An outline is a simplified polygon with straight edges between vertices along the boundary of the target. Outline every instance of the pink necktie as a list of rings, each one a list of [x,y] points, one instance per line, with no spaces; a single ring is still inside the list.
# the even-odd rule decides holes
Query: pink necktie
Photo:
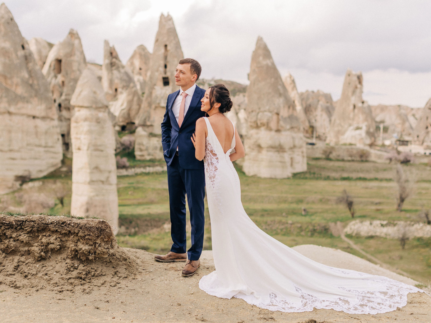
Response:
[[[184,119],[185,111],[186,96],[189,95],[185,92],[182,92],[182,100],[180,106],[180,107],[178,122],[180,128],[182,124]]]

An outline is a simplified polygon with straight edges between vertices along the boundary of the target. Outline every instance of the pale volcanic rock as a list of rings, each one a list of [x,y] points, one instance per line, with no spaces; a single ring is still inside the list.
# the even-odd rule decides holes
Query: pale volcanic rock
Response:
[[[142,95],[145,93],[146,89],[147,76],[150,66],[151,58],[151,54],[148,50],[144,45],[139,45],[135,50],[132,55],[129,59],[126,64],[126,68],[131,72],[133,76],[139,93]]]
[[[116,116],[115,125],[124,126],[128,124],[133,124],[137,122],[137,115],[142,103],[142,98],[137,88],[132,74],[122,63],[114,46],[110,46],[108,41],[106,39],[104,45],[104,59],[102,67],[102,85],[109,103],[109,109]]]
[[[147,76],[146,89],[142,105],[137,118],[139,121],[137,126],[142,127],[140,135],[136,136],[135,153],[137,159],[162,159],[163,155],[162,151],[161,138],[154,138],[151,134],[161,135],[161,124],[166,108],[166,104],[168,95],[178,90],[178,86],[175,85],[175,71],[179,61],[184,58],[179,38],[174,23],[173,19],[169,14],[165,16],[162,14],[159,21],[159,26],[151,56],[151,62]]]
[[[147,132],[157,134],[161,134],[161,124],[166,107],[167,96],[172,93],[178,90],[178,86],[175,85],[175,71],[179,61],[184,58],[180,42],[174,23],[173,19],[169,14],[165,16],[162,14],[159,21],[159,25],[151,57],[151,63],[148,72],[146,90],[141,111],[139,125],[144,127]]]
[[[348,70],[345,77],[341,97],[337,102],[335,111],[331,123],[331,125],[326,142],[331,145],[348,144],[353,144],[359,146],[369,146],[374,144],[376,140],[375,128],[375,124],[370,105],[362,98],[363,90],[363,78],[362,73],[354,73],[350,70]]]
[[[76,30],[71,29],[65,39],[55,45],[50,51],[43,69],[43,73],[47,79],[51,88],[52,98],[56,106],[63,146],[63,150],[66,155],[70,155],[72,150],[70,146],[71,142],[70,137],[70,120],[72,116],[72,108],[70,101],[75,90],[78,81],[87,64],[81,40],[79,35]]]
[[[300,98],[302,103],[303,109],[309,123],[310,129],[310,134],[321,140],[326,140],[330,127],[333,114],[335,110],[334,103],[330,94],[319,91],[306,91],[300,93]]]
[[[18,188],[18,183],[14,180],[16,176],[23,176],[32,178],[44,176],[55,169],[61,166],[62,153],[60,136],[56,113],[52,101],[48,83],[36,61],[27,41],[23,37],[13,16],[5,4],[0,4],[0,70],[0,194]]]
[[[135,134],[135,155],[136,159],[140,160],[163,159],[163,148],[161,144],[161,138],[158,136],[153,136],[146,132],[142,127],[137,127]]]
[[[36,38],[32,38],[29,42],[30,50],[32,51],[36,61],[40,68],[43,69],[43,68],[45,64],[49,53],[53,46],[54,45],[41,38],[37,37]]]
[[[115,235],[118,231],[118,208],[117,183],[115,153],[115,139],[113,127],[108,115],[108,106],[102,86],[94,73],[90,69],[86,69],[82,74],[71,102],[75,109],[71,124],[71,131],[73,147],[72,198],[71,209],[71,215],[79,217],[96,217],[106,220],[111,226]]]
[[[249,78],[250,84],[247,89],[247,121],[248,125],[247,134],[244,141],[246,153],[243,169],[247,175],[256,175],[260,177],[283,178],[290,177],[293,173],[306,171],[306,162],[305,141],[301,129],[301,124],[297,116],[295,105],[289,94],[277,69],[267,46],[260,36],[252,56]]]
[[[299,93],[297,89],[296,83],[294,77],[289,73],[288,72],[283,79],[283,81],[288,91],[290,97],[293,99],[297,113],[297,115],[301,123],[303,130],[304,134],[310,134],[309,129],[309,122],[305,113]]]
[[[410,140],[412,139],[413,129],[408,115],[411,108],[406,106],[398,105],[380,105],[373,106],[371,107],[374,118],[378,126],[376,135],[379,139],[378,142],[395,138],[400,138]]]
[[[422,110],[422,112],[417,124],[413,132],[413,144],[418,146],[422,146],[426,150],[431,150],[431,98]]]

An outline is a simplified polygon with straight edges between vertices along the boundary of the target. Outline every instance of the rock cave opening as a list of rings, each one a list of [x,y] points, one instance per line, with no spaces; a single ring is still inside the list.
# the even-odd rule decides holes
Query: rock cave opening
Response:
[[[60,59],[56,59],[54,62],[54,72],[57,74],[61,74],[62,68],[62,60]]]

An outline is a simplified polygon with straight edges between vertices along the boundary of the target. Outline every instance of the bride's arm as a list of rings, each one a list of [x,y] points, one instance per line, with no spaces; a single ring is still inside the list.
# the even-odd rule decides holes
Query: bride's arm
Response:
[[[235,151],[234,153],[230,155],[230,159],[232,162],[244,157],[245,156],[245,152],[243,144],[237,131],[235,131],[235,143],[236,141]]]
[[[195,148],[195,155],[196,159],[200,160],[200,161],[204,159],[205,155],[205,139],[207,135],[207,129],[205,121],[203,118],[197,119],[195,132],[191,138],[192,141]]]

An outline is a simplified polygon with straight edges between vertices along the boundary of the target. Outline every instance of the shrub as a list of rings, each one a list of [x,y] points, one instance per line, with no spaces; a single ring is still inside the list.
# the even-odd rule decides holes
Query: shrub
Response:
[[[354,200],[352,196],[348,194],[348,192],[344,189],[341,196],[337,197],[336,202],[337,204],[341,204],[346,206],[347,207],[352,218],[354,218],[355,213],[354,206]]]
[[[123,151],[130,152],[134,147],[135,143],[135,139],[133,136],[129,135],[125,136],[126,137],[121,138],[120,142],[121,150]]]
[[[431,214],[430,210],[428,210],[422,209],[422,210],[418,215],[418,216],[420,219],[421,220],[425,220],[428,225],[431,225]]]
[[[398,153],[396,150],[391,150],[393,151],[388,152],[390,153],[384,158],[390,162],[388,163],[392,163],[394,160],[394,162],[399,160]]]
[[[403,164],[409,163],[413,162],[414,158],[414,155],[412,153],[408,152],[403,152],[397,157],[399,157],[398,161]]]
[[[404,249],[405,249],[406,242],[409,240],[407,229],[407,224],[403,223],[404,224],[400,225],[398,231],[399,229],[398,239],[400,243],[401,248]]]
[[[69,187],[64,184],[60,182],[55,182],[53,187],[53,191],[54,195],[57,199],[63,208],[64,206],[64,198],[70,194],[70,190]]]
[[[414,190],[414,181],[410,175],[404,172],[402,167],[399,163],[395,169],[395,173],[394,180],[397,186],[396,201],[397,199],[397,211],[401,212],[403,205],[407,198],[413,194]]]
[[[129,166],[129,165],[128,161],[126,157],[120,158],[122,157],[118,156],[117,155],[116,160],[117,169],[126,168],[130,167]]]
[[[327,159],[329,159],[332,154],[334,153],[335,149],[335,147],[330,146],[326,146],[322,151],[323,156]]]
[[[368,161],[370,157],[370,153],[369,151],[365,149],[362,149],[358,151],[357,155],[359,159],[359,160],[364,161]]]

